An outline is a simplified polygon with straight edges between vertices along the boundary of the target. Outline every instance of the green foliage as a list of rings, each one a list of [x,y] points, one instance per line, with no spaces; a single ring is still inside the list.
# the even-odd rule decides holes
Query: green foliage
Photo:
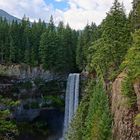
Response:
[[[138,0],[133,0],[133,7],[132,11],[131,11],[129,16],[130,20],[130,24],[132,27],[131,26],[133,33],[135,30],[136,29],[140,29],[140,1]]]
[[[13,136],[18,134],[18,130],[16,125],[15,122],[14,122],[3,120],[0,119],[0,135],[1,133],[0,139],[2,135],[3,137],[3,138],[7,136],[5,135],[9,133],[10,135],[10,133],[14,135]],[[0,114],[2,114],[1,111]]]
[[[0,62],[5,64],[14,63],[19,63],[17,64],[25,63],[31,66],[37,66],[42,64],[45,69],[56,72],[72,72],[76,70],[77,70],[76,63],[76,52],[77,40],[78,36],[77,31],[71,29],[67,24],[66,28],[61,21],[58,27],[58,28],[54,25],[53,18],[51,17],[47,27],[44,21],[39,20],[39,22],[30,23],[29,19],[24,16],[24,17],[20,23],[16,22],[18,21],[13,21],[13,22],[9,24],[6,19],[0,18],[0,35],[1,33],[0,42]]]
[[[47,136],[49,132],[47,127],[47,123],[46,123],[42,121],[36,121],[38,122],[31,123],[27,123],[25,122],[16,124],[18,125],[18,127],[20,134],[30,134],[36,136],[36,135],[39,136],[37,135]]]
[[[135,125],[140,126],[140,114],[136,114],[138,115],[136,116],[134,121]]]
[[[133,35],[133,44],[131,48],[129,49],[127,53],[124,61],[121,66],[121,69],[125,69],[127,74],[127,76],[124,81],[122,85],[122,90],[124,95],[128,97],[132,103],[133,104],[134,104],[136,99],[135,96],[133,88],[133,84],[138,80],[140,79],[140,68],[139,70],[140,62],[140,30],[136,31]]]
[[[57,49],[58,49],[59,40],[57,35],[56,32],[52,31],[54,32],[50,31],[47,31],[42,35],[40,43],[41,44],[40,47],[40,51],[42,63],[44,68],[47,69],[54,71],[55,71],[55,69],[57,65],[57,62],[56,64],[58,55],[57,53],[58,53]]]
[[[80,105],[76,115],[71,125],[68,135],[67,139],[70,140],[90,140],[94,139],[101,140],[107,140],[110,138],[111,132],[111,124],[112,120],[110,111],[109,107],[109,103],[108,98],[105,91],[104,90],[102,84],[98,83],[96,84],[92,82],[90,82],[88,87],[86,88],[88,89],[87,93],[83,99]]]
[[[5,105],[9,107],[13,107],[16,106],[20,104],[20,101],[19,100],[15,101],[9,98],[3,98],[0,94],[0,103]]]
[[[40,54],[41,62],[42,63],[44,68],[52,71],[63,72],[65,72],[74,71],[76,66],[75,62],[76,60],[76,53],[75,53],[77,42],[77,35],[67,24],[67,27],[65,27],[64,28],[63,23],[60,23],[57,30],[53,27],[53,23],[52,18],[46,32],[42,34],[40,42],[40,46],[39,50]]]
[[[129,23],[124,12],[123,8],[117,0],[116,0],[110,11],[107,15],[106,19],[102,22],[101,27],[102,33],[101,38],[94,42],[91,47],[90,46],[88,50],[89,52],[87,59],[88,59],[88,70],[91,72],[96,71],[96,72],[99,77],[99,74],[102,75],[103,79],[106,80],[114,79],[113,75],[115,76],[115,74],[119,69],[119,67],[121,63],[124,59],[124,57],[130,45],[129,45],[131,40],[130,35]],[[113,72],[114,74],[112,75]]]
[[[0,132],[1,136],[0,134],[0,139],[4,139],[4,138],[8,139],[8,134],[12,134],[12,136],[14,136],[18,134],[18,130],[15,122],[10,120],[9,117],[10,119],[11,111],[8,109],[4,110],[1,110],[0,113]],[[5,106],[10,107],[17,105],[19,103],[9,100],[11,99],[7,99],[5,100],[1,95],[0,99],[0,103]]]
[[[15,62],[16,60],[16,45],[15,47],[14,42],[11,36],[10,41],[10,54],[9,58],[11,62]]]
[[[64,107],[64,100],[60,98],[62,97],[58,96],[53,96],[49,95],[51,96],[44,96],[43,98],[47,105],[47,106],[50,106],[53,107],[51,106],[56,107]],[[48,105],[48,104],[49,104],[50,105]]]
[[[108,98],[105,91],[104,90],[102,84],[98,83],[94,86],[92,90],[92,94],[90,100],[89,108],[87,117],[85,123],[86,126],[84,132],[84,139],[87,140],[97,139],[98,140],[108,140],[110,138],[111,130],[111,115],[109,107],[109,103]]]
[[[79,36],[77,48],[76,53],[76,62],[80,70],[86,69],[85,68],[87,64],[87,61],[88,49],[92,42],[95,42],[99,37],[99,33],[98,28],[93,22],[91,25],[87,25]]]

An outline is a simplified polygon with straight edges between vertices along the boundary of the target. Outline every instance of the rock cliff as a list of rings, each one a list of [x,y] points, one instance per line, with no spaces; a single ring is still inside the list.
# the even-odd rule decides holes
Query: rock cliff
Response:
[[[140,140],[140,127],[136,126],[134,123],[134,122],[136,115],[140,113],[140,81],[137,81],[134,85],[135,93],[137,98],[137,102],[135,106],[136,107],[128,108],[127,103],[127,97],[124,97],[122,93],[121,88],[122,82],[125,76],[124,72],[123,74],[122,72],[117,78],[113,84],[112,91],[112,103],[111,108],[112,106],[112,112],[114,120],[113,129],[113,140]]]
[[[15,77],[21,79],[31,79],[40,78],[46,81],[57,80],[61,78],[66,79],[66,78],[68,76],[64,75],[53,73],[49,71],[44,70],[42,67],[43,66],[35,67],[31,67],[27,65],[23,64],[24,65],[4,65],[0,64],[0,75],[8,76],[12,77],[10,76]]]

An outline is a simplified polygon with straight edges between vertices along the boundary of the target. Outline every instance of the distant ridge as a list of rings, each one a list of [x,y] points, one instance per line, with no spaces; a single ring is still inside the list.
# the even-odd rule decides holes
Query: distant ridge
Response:
[[[11,15],[5,11],[1,9],[0,10],[0,17],[5,18],[10,22],[14,21],[12,20],[20,22],[21,20]]]

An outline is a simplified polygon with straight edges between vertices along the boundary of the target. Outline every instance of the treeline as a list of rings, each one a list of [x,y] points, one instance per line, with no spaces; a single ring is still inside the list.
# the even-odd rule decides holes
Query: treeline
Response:
[[[39,18],[39,21],[31,23],[29,19],[24,16],[21,22],[14,21],[10,24],[6,19],[0,18],[0,63],[7,64],[12,64],[14,63],[19,64],[23,63],[27,64],[31,66],[36,66],[43,65],[44,68],[52,71],[69,72],[73,72],[78,70],[82,71],[87,65],[87,61],[88,49],[92,42],[96,41],[101,35],[99,27],[94,23],[88,25],[81,31],[76,31],[70,28],[70,27],[67,23],[66,27],[61,21],[57,27],[55,26],[53,21],[53,17],[51,17],[49,23],[47,24]]]
[[[44,21],[39,20],[39,22],[37,22],[31,23],[28,18],[24,17],[20,23],[16,21],[9,23],[6,19],[0,18],[0,63],[7,64],[15,63],[18,64],[24,63],[29,65],[32,66],[36,66],[43,65],[44,68],[52,71],[56,71],[63,72],[63,71],[70,72],[74,71],[77,69],[76,64],[76,50],[78,38],[79,33],[77,31],[73,30],[68,26],[70,25],[64,26],[63,22],[59,23],[58,27],[54,26],[53,18],[51,16],[50,21],[47,25]]]
[[[136,96],[133,88],[133,84],[140,79],[140,17],[140,0],[133,0],[133,8],[128,17],[125,12],[124,6],[117,1],[119,0],[114,0],[113,6],[111,8],[106,17],[98,27],[94,31],[94,35],[90,34],[91,29],[87,30],[82,32],[77,49],[77,63],[80,69],[84,69],[90,73],[90,77],[86,83],[87,84],[86,89],[83,94],[83,97],[76,114],[72,122],[68,133],[66,137],[69,140],[109,140],[113,139],[112,136],[112,127],[111,129],[113,119],[111,115],[109,99],[109,96],[111,92],[111,84],[115,79],[120,72],[125,72],[126,76],[122,84],[122,94],[127,97],[128,100],[126,105],[131,108],[136,104]],[[138,122],[139,114],[137,114],[136,120],[136,125],[140,126],[140,123]],[[87,42],[83,39],[86,39],[84,36],[87,32],[88,30],[89,37],[87,36]]]
[[[94,35],[94,39],[87,41],[85,45],[81,45],[77,47],[80,49],[85,50],[87,50],[82,53],[87,52],[85,59],[86,60],[80,60],[80,58],[84,55],[80,52],[79,57],[77,55],[77,61],[80,67],[82,68],[84,63],[86,64],[84,67],[86,66],[86,70],[87,70],[92,73],[102,73],[102,75],[104,79],[108,79],[109,78],[111,73],[114,71],[118,70],[120,65],[123,60],[126,53],[131,44],[131,31],[130,24],[129,20],[126,15],[123,6],[116,0],[115,1],[112,7],[109,12],[108,12],[106,17],[95,31]],[[82,63],[80,62],[83,61]]]
[[[134,42],[133,34],[138,30],[140,29],[140,3],[138,0],[134,0],[133,3],[133,8],[130,12],[128,16],[126,15],[124,6],[117,1],[119,0],[114,0],[113,6],[111,8],[106,17],[101,23],[98,27],[94,24],[93,23],[90,27],[88,24],[79,36],[79,40],[78,42],[77,49],[76,62],[80,70],[84,70],[94,75],[95,74],[98,78],[98,76],[104,80],[106,81],[113,80],[115,77],[120,71],[122,66],[121,66],[125,58],[128,51],[132,46]]]

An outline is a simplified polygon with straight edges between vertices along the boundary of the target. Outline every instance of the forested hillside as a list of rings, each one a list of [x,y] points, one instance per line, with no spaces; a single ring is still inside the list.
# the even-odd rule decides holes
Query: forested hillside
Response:
[[[139,88],[138,84],[140,79],[140,32],[139,28],[140,20],[139,22],[140,10],[140,2],[137,0],[133,0],[133,9],[127,17],[125,10],[123,5],[118,2],[118,0],[115,0],[111,8],[106,17],[94,32],[93,39],[89,32],[84,32],[80,37],[81,39],[78,45],[77,52],[77,63],[80,69],[84,69],[89,72],[89,77],[86,83],[86,87],[83,93],[83,97],[76,115],[66,136],[68,140],[126,140],[124,139],[133,140],[131,139],[140,140],[140,133],[139,129],[140,125],[139,120]],[[137,87],[133,85],[137,82]],[[121,72],[122,74],[117,78],[117,77]],[[88,38],[90,40],[85,40]]]
[[[71,29],[68,24],[66,28],[61,21],[58,26],[58,27],[55,26],[53,22],[53,18],[51,17],[50,21],[47,25],[44,21],[39,20],[39,22],[37,22],[31,23],[28,18],[24,17],[20,23],[19,24],[16,20],[11,23],[10,23],[5,19],[1,18],[0,21],[0,32],[1,36],[0,41],[0,62],[4,64],[13,64],[11,63],[19,64],[23,63],[27,64],[31,66],[38,66],[42,64],[45,69],[53,71],[66,72],[74,71],[76,68],[76,49],[78,37],[78,32],[74,30]]]

